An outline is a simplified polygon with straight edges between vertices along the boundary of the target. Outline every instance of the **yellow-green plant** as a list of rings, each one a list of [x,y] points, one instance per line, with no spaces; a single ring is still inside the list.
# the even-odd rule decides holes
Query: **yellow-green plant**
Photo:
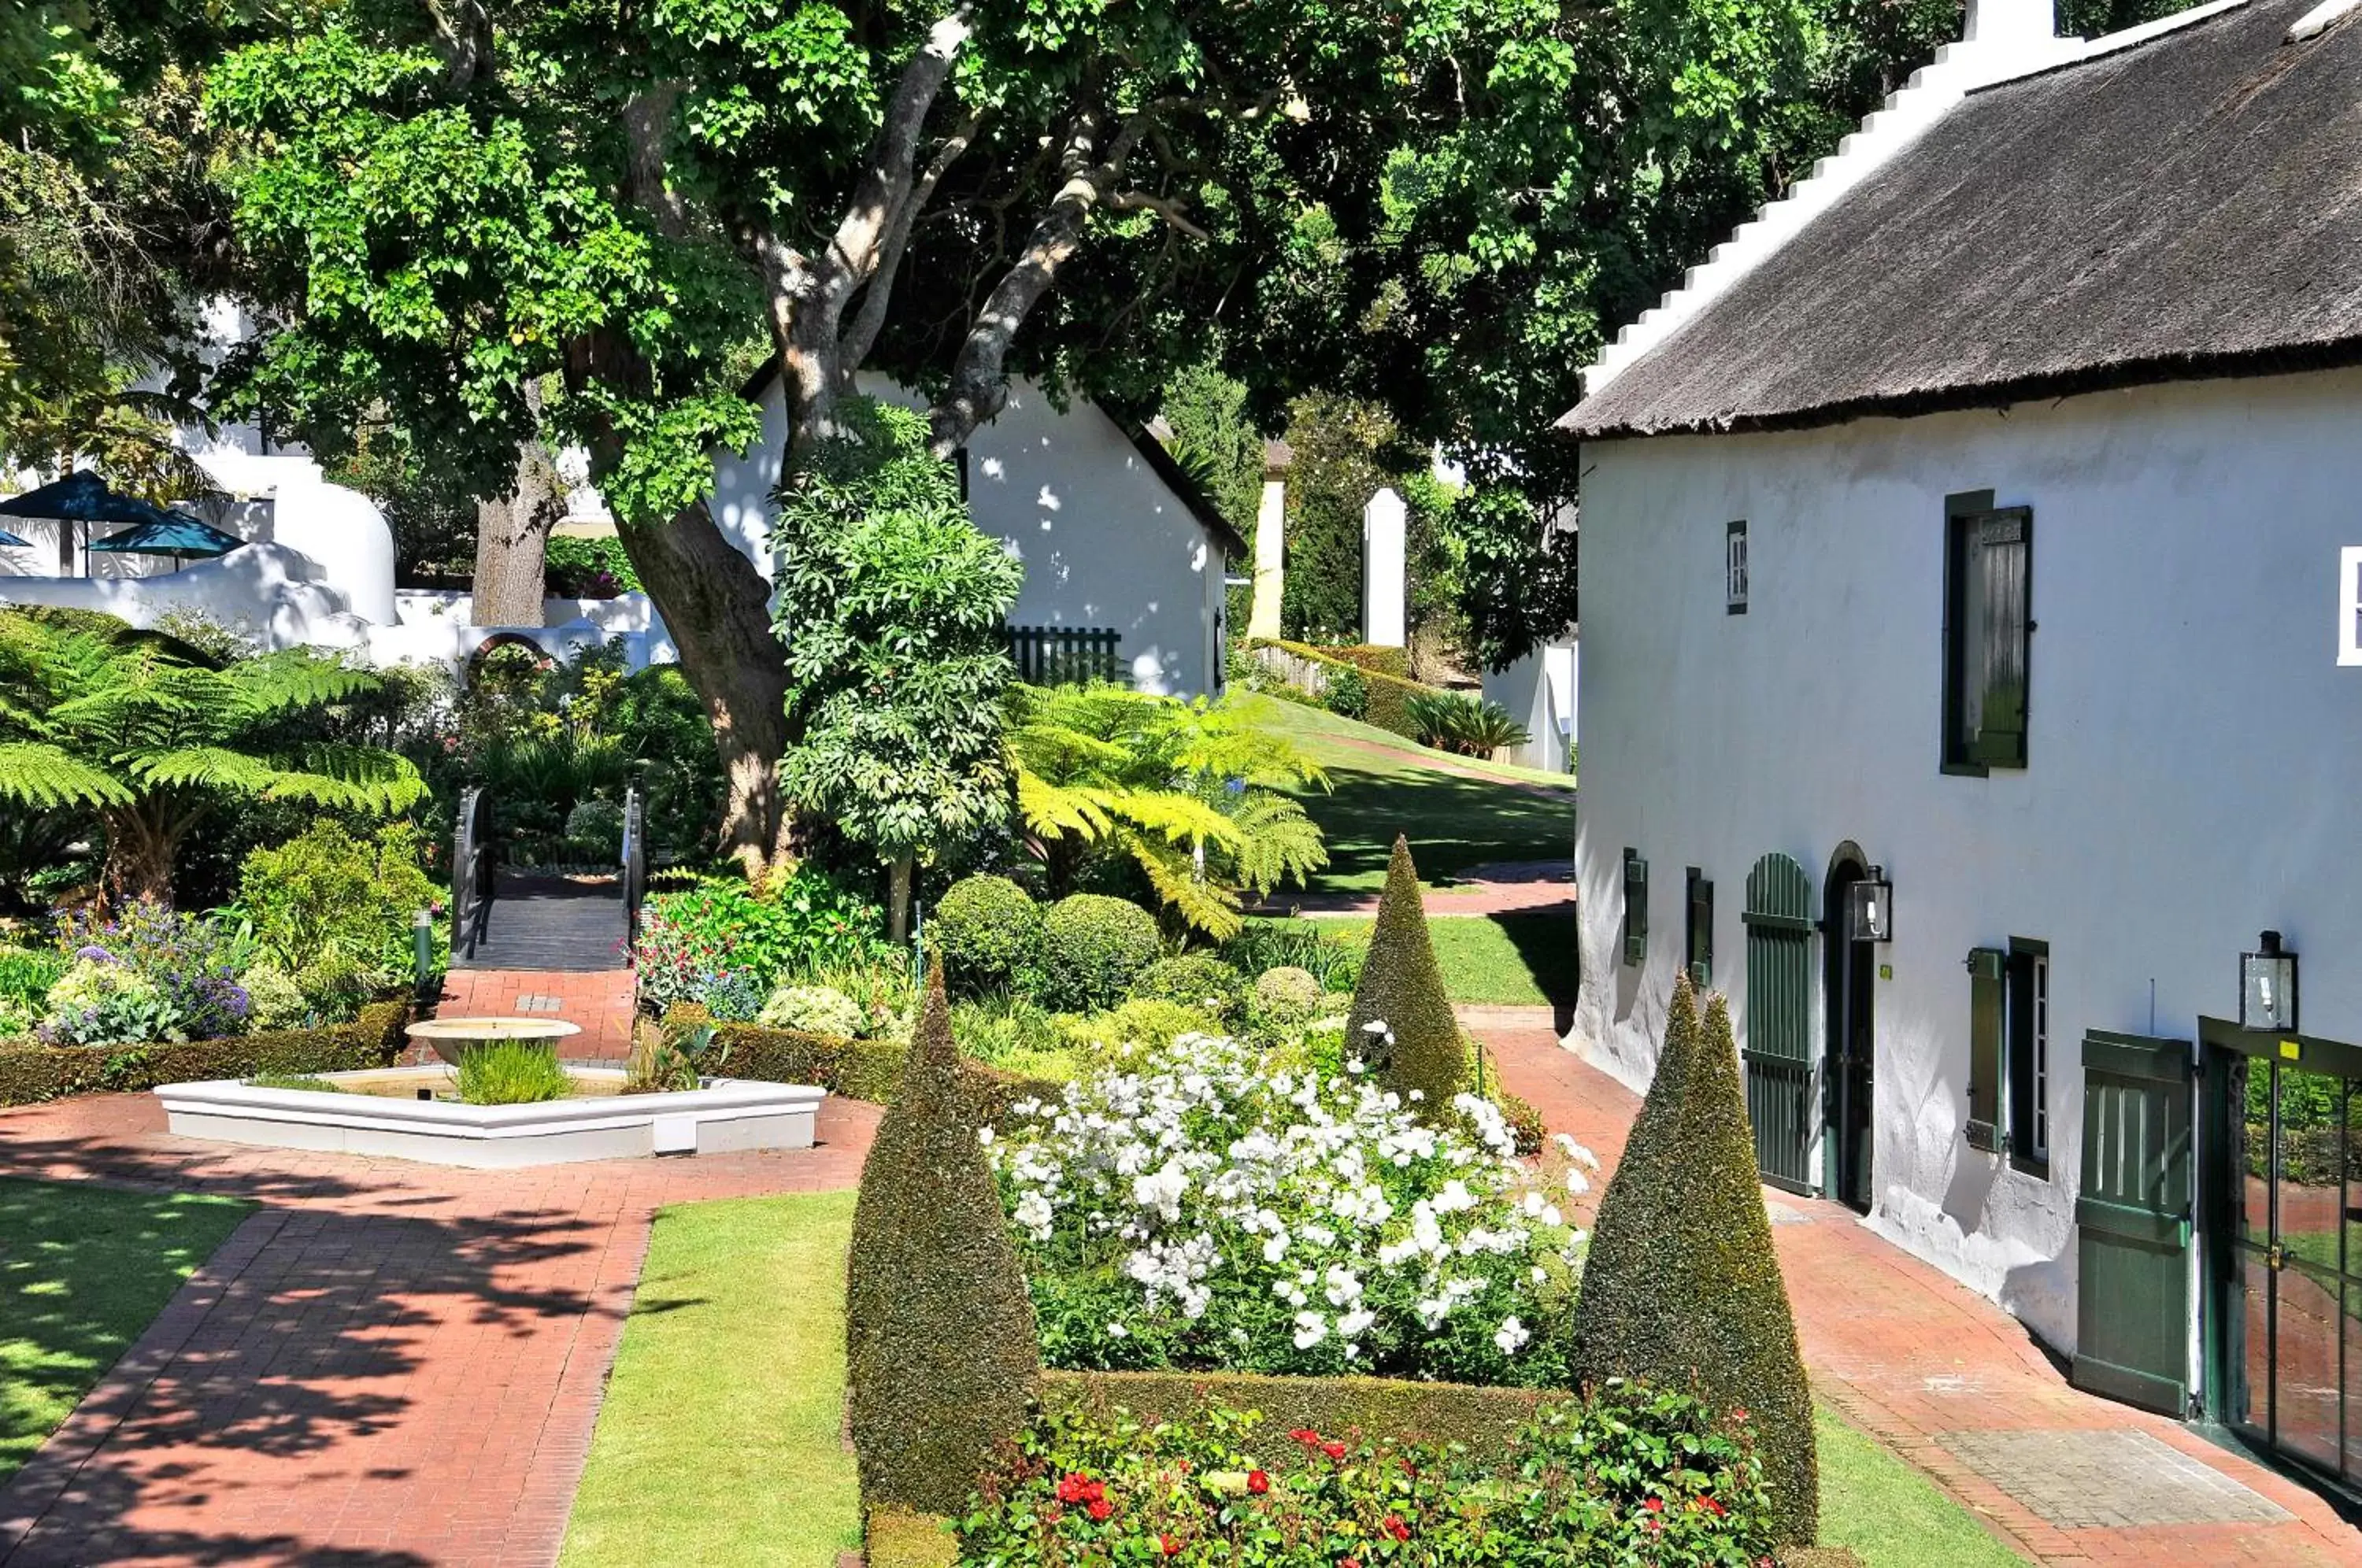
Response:
[[[1021,823],[1045,854],[1054,894],[1066,891],[1093,856],[1127,858],[1143,874],[1160,901],[1184,923],[1220,941],[1241,930],[1242,892],[1267,893],[1286,879],[1301,880],[1328,861],[1319,829],[1284,789],[1327,782],[1320,769],[1282,735],[1257,723],[1229,701],[1155,697],[1111,684],[1071,688],[1013,687],[1006,703]]]

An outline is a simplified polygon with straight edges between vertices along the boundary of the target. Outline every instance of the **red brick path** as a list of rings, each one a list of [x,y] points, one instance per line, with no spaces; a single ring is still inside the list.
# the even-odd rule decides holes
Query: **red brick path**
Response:
[[[634,975],[630,969],[588,972],[456,969],[447,973],[435,1011],[441,1016],[548,1016],[577,1023],[583,1032],[560,1042],[560,1055],[569,1060],[622,1060],[629,1055],[635,1004]],[[422,1059],[432,1055],[413,1052]]]
[[[835,1098],[823,1104],[815,1150],[680,1160],[631,1160],[508,1172],[464,1172],[388,1160],[237,1148],[170,1137],[151,1096],[107,1096],[0,1111],[0,1175],[102,1181],[248,1197],[262,1203],[28,1464],[0,1489],[0,1565],[307,1564],[343,1568],[458,1568],[554,1563],[656,1208],[677,1201],[852,1187],[880,1112]]]
[[[2362,1563],[2362,1537],[2314,1494],[2209,1442],[2179,1423],[2075,1390],[2019,1323],[1998,1307],[1874,1235],[1840,1205],[1767,1191],[1767,1200],[1798,1221],[1772,1227],[1816,1394],[1928,1474],[2018,1550],[2044,1563],[2143,1562],[2181,1568],[2203,1565]],[[2277,1503],[2297,1517],[2282,1524],[2058,1529],[1954,1459],[1937,1441],[1943,1433],[2065,1429],[2146,1431]],[[1547,1029],[1483,1031],[1504,1084],[1540,1108],[1551,1126],[1584,1141],[1611,1170],[1639,1104],[1636,1096],[1561,1047]],[[1583,1208],[1595,1212],[1596,1189]]]

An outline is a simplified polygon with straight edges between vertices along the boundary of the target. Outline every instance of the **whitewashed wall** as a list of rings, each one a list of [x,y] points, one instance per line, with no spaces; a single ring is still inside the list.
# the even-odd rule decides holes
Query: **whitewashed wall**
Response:
[[[1221,668],[1216,621],[1222,603],[1223,556],[1187,507],[1159,478],[1112,420],[1095,406],[1078,400],[1061,414],[1039,388],[1022,381],[1013,387],[1008,407],[969,442],[970,506],[979,528],[1007,543],[1026,563],[1025,585],[1010,618],[1013,624],[1115,628],[1120,635],[1120,655],[1140,690],[1191,696],[1217,690]],[[718,456],[713,512],[724,532],[769,575],[767,532],[786,431],[783,394],[776,378],[763,394],[763,433],[744,458]],[[864,392],[916,405],[917,401],[881,378],[863,377]]]
[[[1504,707],[1527,728],[1531,738],[1526,745],[1509,748],[1501,755],[1503,759],[1556,773],[1568,770],[1568,749],[1577,744],[1579,645],[1572,630],[1562,638],[1535,648],[1501,671],[1485,671],[1482,680],[1483,697]]]
[[[2197,1015],[2235,1016],[2236,955],[2273,926],[2301,954],[2305,1031],[2362,1041],[2362,902],[2353,885],[2362,812],[2362,668],[2338,667],[2340,547],[2362,544],[2362,370],[2175,386],[1795,433],[1595,443],[1585,449],[1581,877],[1583,976],[1576,1046],[1631,1083],[1648,1075],[1682,944],[1682,867],[1696,864],[1717,882],[1716,970],[1745,1027],[1743,879],[1759,855],[1784,850],[1820,885],[1837,845],[1850,838],[1887,868],[1894,887],[1893,978],[1877,986],[1875,1225],[2020,1315],[2059,1349],[2075,1344],[2073,1200],[2081,1153],[2081,1037],[2092,1028],[2190,1035]],[[1939,773],[1946,494],[1981,489],[2034,510],[2028,768],[1976,778]],[[2015,935],[2048,941],[2052,959],[2051,1180],[2034,1179],[1965,1144],[1969,950]],[[1620,855],[1629,845],[1651,863],[1651,941],[1644,970],[1620,963]],[[1750,602],[1744,616],[1724,613],[1724,525],[1739,517],[1749,523]]]

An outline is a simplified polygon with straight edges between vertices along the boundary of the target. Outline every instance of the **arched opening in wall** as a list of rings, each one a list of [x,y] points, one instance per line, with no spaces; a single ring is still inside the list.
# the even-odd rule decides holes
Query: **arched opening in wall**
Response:
[[[484,697],[509,690],[519,694],[557,662],[551,654],[527,636],[513,632],[501,632],[489,636],[469,655],[463,671],[463,684],[469,691]]]
[[[1833,853],[1824,888],[1822,905],[1825,1052],[1823,1084],[1825,1191],[1860,1212],[1868,1213],[1872,1202],[1876,955],[1873,942],[1850,940],[1847,918],[1850,886],[1869,876],[1870,860],[1857,845],[1848,840]]]

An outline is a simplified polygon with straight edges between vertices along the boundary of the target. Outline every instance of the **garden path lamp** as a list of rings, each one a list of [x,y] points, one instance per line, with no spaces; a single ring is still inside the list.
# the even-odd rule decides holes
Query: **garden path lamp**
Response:
[[[2280,932],[2268,929],[2260,933],[2258,949],[2241,955],[2240,1023],[2243,1030],[2269,1032],[2294,1032],[2298,1028],[2298,955],[2282,947]]]
[[[1883,943],[1892,942],[1892,911],[1893,891],[1882,867],[1872,866],[1866,878],[1848,884],[1847,934],[1849,941]]]

